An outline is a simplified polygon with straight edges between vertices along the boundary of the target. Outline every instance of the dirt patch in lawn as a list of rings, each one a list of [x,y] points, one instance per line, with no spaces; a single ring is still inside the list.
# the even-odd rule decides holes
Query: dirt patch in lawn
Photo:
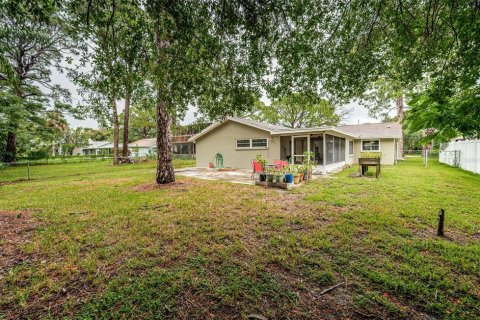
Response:
[[[90,179],[92,180],[86,179],[73,182],[72,183],[72,184],[77,185],[101,185],[105,184],[109,185],[120,184],[133,180],[133,178],[113,178],[111,179]]]
[[[30,213],[26,211],[0,211],[0,228],[1,232],[0,237],[0,275],[7,271],[12,266],[22,262],[28,258],[28,254],[21,250],[22,245],[29,242],[33,235],[33,231],[41,224],[32,218]]]
[[[165,184],[160,185],[154,182],[152,183],[147,183],[138,185],[133,187],[134,190],[138,192],[147,192],[157,190],[167,189],[179,191],[188,191],[189,187],[194,187],[199,185],[199,182],[197,181],[192,180],[188,179],[189,180],[176,181],[171,183]]]

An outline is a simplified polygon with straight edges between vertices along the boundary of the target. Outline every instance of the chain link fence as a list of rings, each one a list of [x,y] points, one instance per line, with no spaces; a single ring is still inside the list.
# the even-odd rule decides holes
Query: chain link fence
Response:
[[[14,163],[0,163],[0,183],[6,183],[22,181],[48,179],[71,176],[99,174],[111,172],[134,170],[154,170],[156,167],[156,157],[133,158],[133,163],[112,166],[113,157],[97,156],[73,156],[71,157],[62,157],[39,159],[31,159],[23,158]],[[174,154],[173,159],[174,167],[184,167],[195,166],[195,155],[187,154]]]
[[[425,151],[423,150],[403,150],[405,158],[406,157],[425,157]],[[438,150],[429,150],[428,153],[428,158],[433,159],[438,159],[439,154]]]

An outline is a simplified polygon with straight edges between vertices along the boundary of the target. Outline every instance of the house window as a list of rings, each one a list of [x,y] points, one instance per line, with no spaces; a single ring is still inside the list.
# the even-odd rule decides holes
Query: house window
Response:
[[[267,146],[267,139],[263,138],[261,139],[252,139],[252,148],[266,148]]]
[[[354,143],[353,141],[349,141],[349,155],[352,156],[354,155]]]
[[[362,151],[379,151],[380,149],[380,141],[378,140],[362,140]]]
[[[264,149],[268,147],[268,139],[266,138],[255,138],[253,139],[237,139],[236,142],[236,148],[239,149]]]
[[[250,141],[252,140],[248,139],[238,139],[240,140],[236,140],[236,145],[238,149],[246,148],[250,148],[251,147],[250,145]]]

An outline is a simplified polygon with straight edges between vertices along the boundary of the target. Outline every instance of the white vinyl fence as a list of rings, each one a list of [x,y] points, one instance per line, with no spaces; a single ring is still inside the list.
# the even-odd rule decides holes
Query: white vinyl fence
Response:
[[[444,148],[442,146],[439,156],[439,161],[450,165],[459,167],[465,170],[470,171],[476,173],[480,173],[480,140],[467,140],[463,141],[459,141],[451,142]]]

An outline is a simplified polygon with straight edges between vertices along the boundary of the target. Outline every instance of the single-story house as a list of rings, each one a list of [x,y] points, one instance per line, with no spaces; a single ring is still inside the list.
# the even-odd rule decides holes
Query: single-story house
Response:
[[[103,147],[109,144],[111,142],[105,141],[95,141],[89,140],[89,144],[86,146],[81,148],[82,154],[85,155],[102,155],[103,149]]]
[[[140,157],[146,156],[152,154],[156,152],[156,138],[146,138],[133,142],[129,144],[129,148],[133,156]],[[170,140],[172,144],[172,148],[173,154],[179,154],[186,155],[195,154],[194,142],[189,142],[190,135],[177,135],[171,137]]]
[[[144,138],[146,139],[141,139],[128,144],[129,150],[131,154],[131,156],[136,157],[144,157],[156,153],[156,138]]]
[[[135,157],[145,157],[156,153],[156,138],[144,138],[146,139],[141,139],[128,144],[129,155]],[[76,147],[74,150],[74,154],[93,155],[113,155],[113,143],[108,141],[92,141],[90,140],[88,145],[84,147]],[[173,154],[195,154],[195,148],[194,143],[189,141],[190,135],[177,135],[170,138],[172,144]],[[123,147],[123,143],[119,143],[119,149],[121,153]]]
[[[259,153],[271,164],[276,160],[285,160],[296,163],[302,162],[305,152],[314,152],[315,171],[325,173],[335,171],[347,164],[356,164],[362,152],[382,152],[381,164],[394,165],[399,157],[398,152],[398,141],[402,136],[402,129],[399,123],[379,123],[341,126],[330,126],[311,128],[300,128],[294,129],[278,125],[274,125],[237,117],[228,117],[224,121],[216,122],[197,134],[191,137],[189,141],[195,142],[197,166],[206,168],[210,162],[214,162],[215,155],[218,153],[222,154],[225,166],[246,169],[252,168],[252,162]]]

